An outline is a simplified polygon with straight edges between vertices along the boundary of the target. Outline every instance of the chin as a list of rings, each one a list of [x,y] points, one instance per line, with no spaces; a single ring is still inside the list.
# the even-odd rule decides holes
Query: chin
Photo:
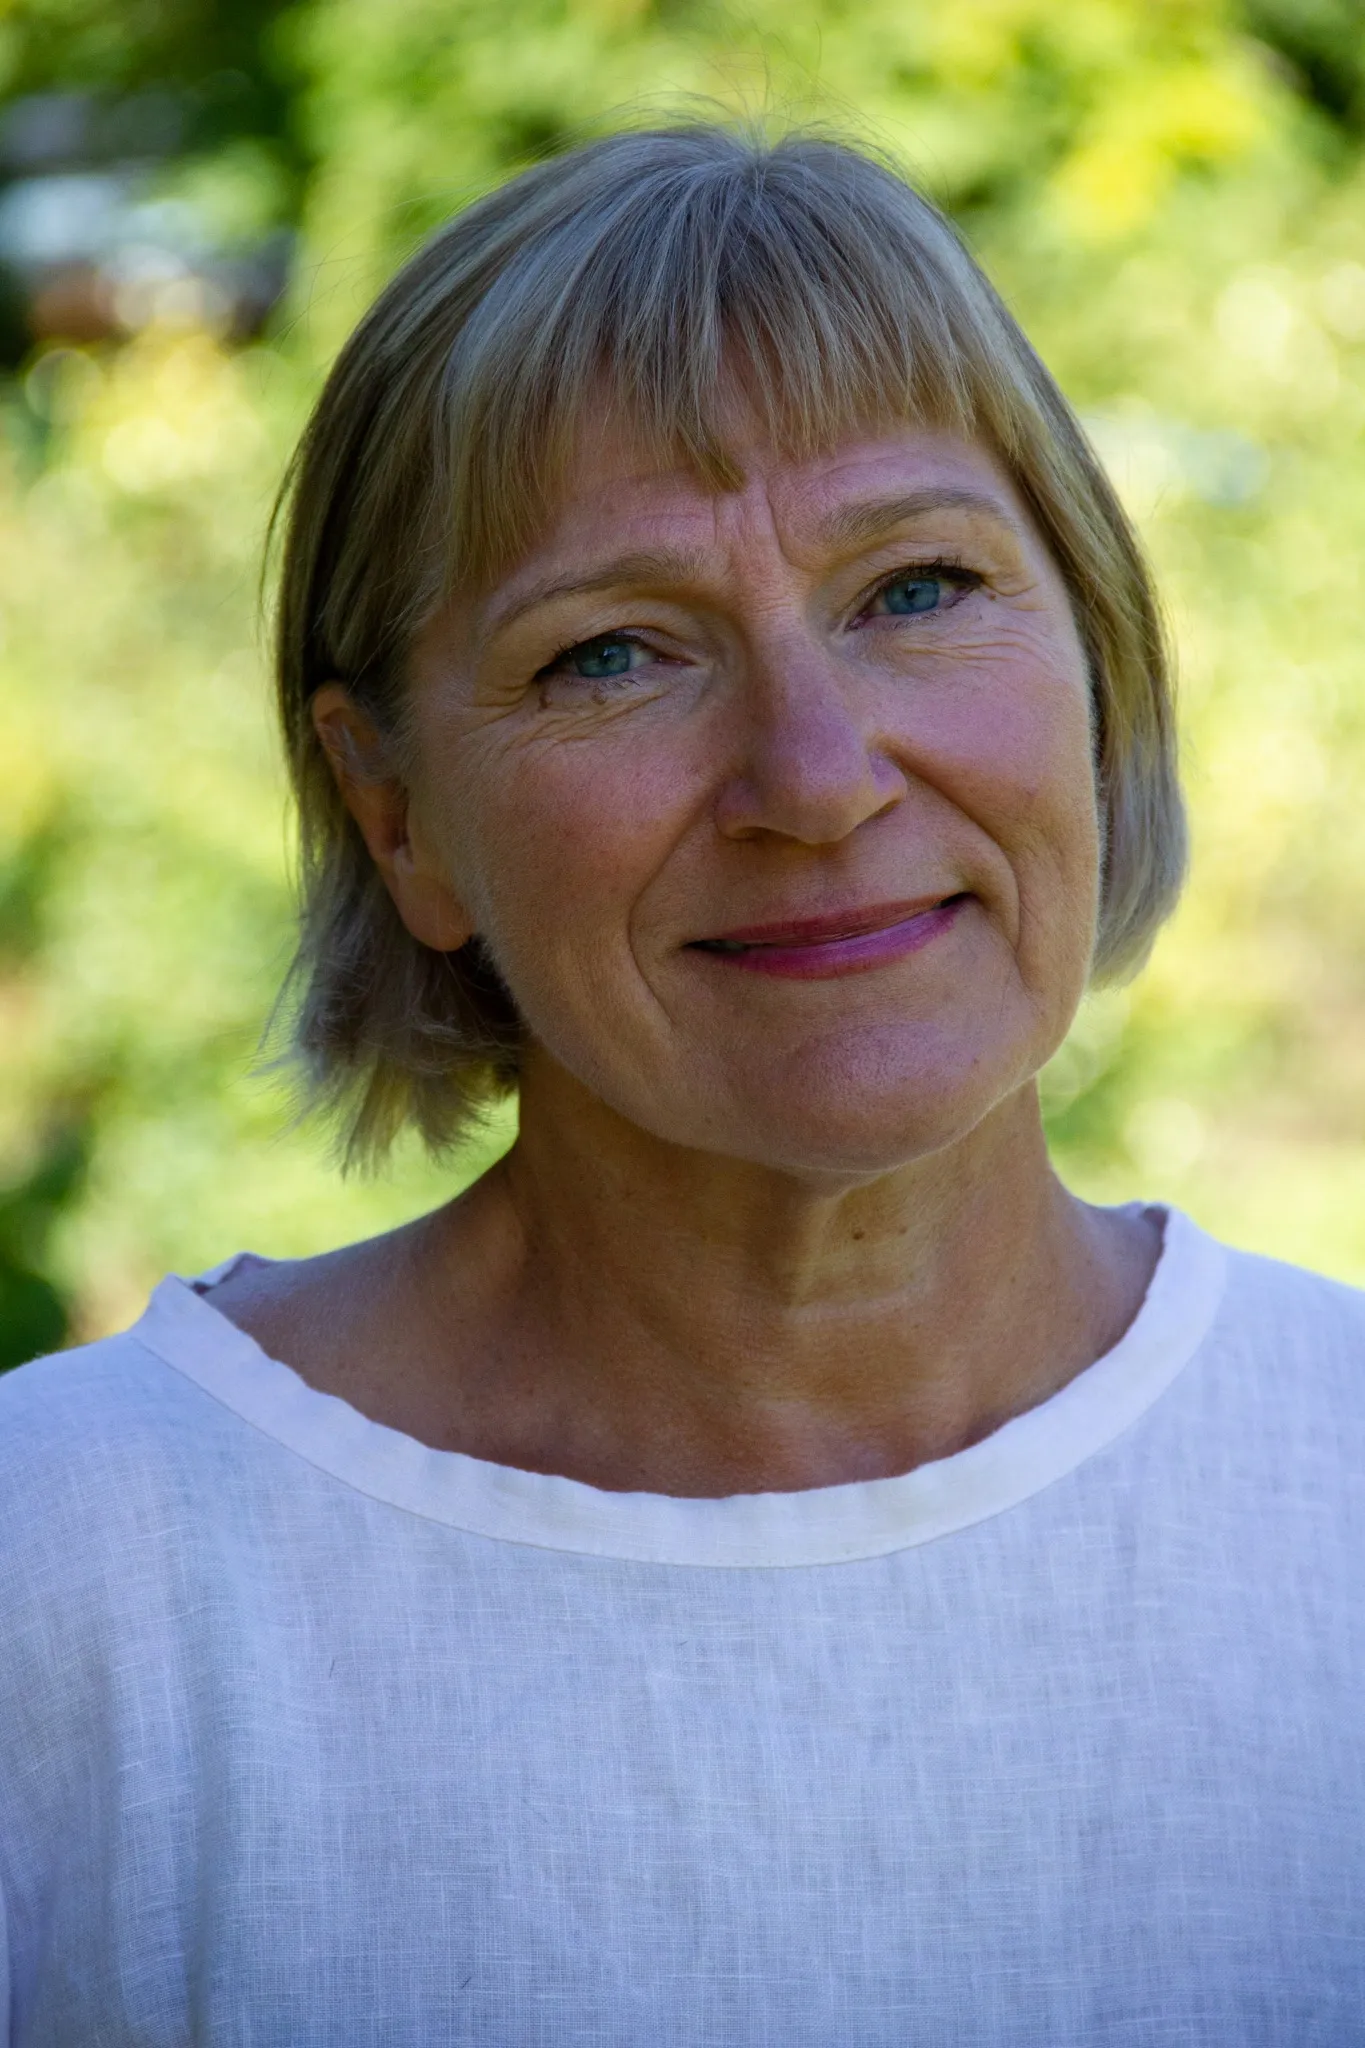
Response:
[[[751,1077],[730,1072],[723,1115],[716,1119],[711,1149],[802,1177],[866,1182],[964,1141],[1003,1100],[1012,1097],[1036,1067],[1019,1047],[986,1049],[963,1041],[927,1045],[897,1033],[852,1046],[844,1042],[768,1059]]]
[[[926,1113],[923,1107],[896,1115],[888,1104],[881,1113],[860,1120],[832,1112],[829,1116],[780,1117],[756,1115],[746,1129],[736,1120],[723,1147],[724,1154],[811,1183],[855,1185],[875,1181],[930,1156],[947,1151],[968,1136],[982,1118]]]

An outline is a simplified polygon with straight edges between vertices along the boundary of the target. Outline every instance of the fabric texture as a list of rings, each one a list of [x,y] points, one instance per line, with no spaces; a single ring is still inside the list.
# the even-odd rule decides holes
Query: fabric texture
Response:
[[[895,1480],[719,1502],[618,1494],[428,1449],[313,1390],[232,1327],[188,1282],[167,1280],[134,1330],[0,1379],[0,1980],[11,2048],[429,2048],[1097,2048],[1346,2048],[1365,2043],[1365,1296],[1291,1268],[1225,1251],[1173,1212],[1148,1300],[1120,1345],[1050,1400],[971,1449]]]

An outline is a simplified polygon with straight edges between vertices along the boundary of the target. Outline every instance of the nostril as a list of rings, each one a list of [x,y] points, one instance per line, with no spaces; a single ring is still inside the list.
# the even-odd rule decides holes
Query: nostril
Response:
[[[810,845],[839,844],[864,823],[895,808],[909,787],[901,770],[884,755],[871,750],[862,736],[827,728],[820,735],[810,731],[774,733],[766,746],[754,749],[744,767],[721,795],[716,820],[727,837],[748,837],[764,833]]]

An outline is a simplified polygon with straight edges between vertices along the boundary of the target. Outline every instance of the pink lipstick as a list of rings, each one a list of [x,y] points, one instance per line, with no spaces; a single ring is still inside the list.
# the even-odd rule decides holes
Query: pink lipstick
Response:
[[[742,928],[693,943],[693,948],[724,964],[774,976],[799,979],[824,979],[888,964],[923,948],[950,928],[969,896],[963,893],[944,898],[880,904],[811,919]]]

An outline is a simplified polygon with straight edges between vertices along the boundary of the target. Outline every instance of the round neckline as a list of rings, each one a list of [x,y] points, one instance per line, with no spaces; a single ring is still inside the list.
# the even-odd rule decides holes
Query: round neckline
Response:
[[[218,1281],[250,1254],[240,1254],[192,1281],[173,1275],[162,1281],[130,1336],[266,1437],[369,1498],[477,1536],[557,1551],[655,1564],[740,1568],[826,1565],[880,1556],[955,1533],[1021,1504],[1103,1449],[1147,1411],[1195,1353],[1216,1313],[1226,1279],[1223,1249],[1179,1211],[1134,1202],[1129,1212],[1149,1206],[1164,1219],[1162,1250],[1142,1306],[1117,1345],[1050,1397],[963,1451],[896,1476],[788,1492],[702,1497],[610,1492],[571,1478],[498,1465],[462,1453],[435,1449],[310,1386],[292,1368],[268,1355],[195,1288]]]

